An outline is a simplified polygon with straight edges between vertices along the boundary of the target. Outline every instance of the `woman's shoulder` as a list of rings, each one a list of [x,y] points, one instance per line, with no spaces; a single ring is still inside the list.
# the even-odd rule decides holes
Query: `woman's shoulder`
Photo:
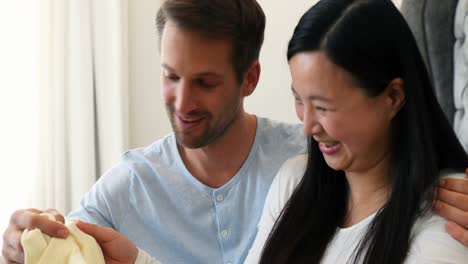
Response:
[[[279,184],[280,188],[284,188],[293,189],[299,184],[303,177],[306,169],[307,164],[307,160],[308,154],[302,154],[293,157],[284,162],[279,171],[276,178],[277,184]]]
[[[267,196],[267,204],[271,205],[280,210],[282,209],[287,202],[297,186],[300,182],[304,174],[307,163],[307,154],[301,154],[293,157],[285,161],[280,168],[275,177],[270,187],[269,192]]]
[[[412,229],[411,242],[411,248],[406,263],[467,263],[468,257],[468,248],[453,238],[446,232],[445,227],[447,220],[437,215],[430,211],[429,211],[417,220]]]

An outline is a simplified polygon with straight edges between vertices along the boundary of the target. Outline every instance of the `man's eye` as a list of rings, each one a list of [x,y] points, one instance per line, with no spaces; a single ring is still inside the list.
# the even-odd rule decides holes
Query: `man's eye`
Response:
[[[212,88],[216,86],[217,84],[217,82],[211,81],[200,79],[198,80],[196,81],[198,82],[196,82],[199,87],[206,88]]]
[[[326,108],[318,106],[317,106],[314,108],[318,111],[322,112],[326,112],[328,110]]]
[[[170,80],[173,81],[175,81],[179,80],[179,77],[175,75],[166,75],[165,77]]]
[[[294,97],[295,103],[298,104],[302,104],[302,102],[300,98],[296,97]]]

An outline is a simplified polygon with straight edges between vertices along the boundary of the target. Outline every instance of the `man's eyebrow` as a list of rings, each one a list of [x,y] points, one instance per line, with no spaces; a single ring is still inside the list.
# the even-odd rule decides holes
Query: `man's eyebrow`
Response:
[[[305,98],[308,100],[316,100],[325,102],[330,103],[332,102],[332,100],[326,97],[317,95],[312,95]],[[291,84],[291,89],[294,95],[297,95],[297,93],[292,85]]]
[[[163,64],[162,62],[161,67],[170,71],[175,71],[173,68],[168,65],[164,63]]]
[[[223,76],[217,73],[213,72],[203,72],[196,74],[198,76],[203,77],[207,76],[205,77],[213,77],[221,79],[223,78]]]
[[[218,73],[209,71],[204,71],[206,72],[201,72],[196,74],[196,76],[203,77],[213,77],[221,79],[223,79],[223,75],[222,75]],[[168,65],[162,62],[161,67],[171,72],[176,72],[176,70]]]

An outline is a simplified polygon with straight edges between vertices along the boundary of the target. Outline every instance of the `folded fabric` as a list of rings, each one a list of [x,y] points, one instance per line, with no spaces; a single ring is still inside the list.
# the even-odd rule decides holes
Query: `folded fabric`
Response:
[[[71,264],[103,264],[105,263],[103,254],[100,247],[94,238],[80,230],[75,223],[77,219],[68,219],[65,224],[69,230],[69,234],[66,239],[54,238],[44,234],[39,229],[27,230],[24,231],[21,238],[21,244],[23,247],[25,259],[25,264],[62,264],[66,263]],[[52,220],[57,220],[50,214],[42,214]]]

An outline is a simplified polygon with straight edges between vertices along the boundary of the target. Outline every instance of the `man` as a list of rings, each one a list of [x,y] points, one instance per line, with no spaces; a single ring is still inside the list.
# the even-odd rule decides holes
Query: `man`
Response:
[[[255,0],[168,0],[163,3],[157,17],[158,30],[161,40],[162,92],[174,133],[145,148],[126,152],[121,162],[104,175],[83,199],[80,208],[68,216],[115,229],[163,263],[242,263],[255,237],[257,224],[269,186],[278,169],[286,159],[305,152],[307,144],[299,125],[286,125],[245,113],[242,100],[254,91],[260,76],[259,52],[262,44],[265,21],[263,12]],[[60,223],[52,222],[38,215],[41,211],[34,209],[14,212],[4,238],[3,255],[9,261],[22,263],[23,259],[19,238],[24,229],[37,227],[47,234],[62,237],[68,234]],[[452,214],[462,213],[453,218],[466,227],[468,219],[464,204],[452,200],[467,199],[468,190],[446,196],[451,203],[462,210],[450,207]],[[468,183],[447,181],[448,186],[467,189]],[[58,220],[63,221],[63,217],[52,209]]]

